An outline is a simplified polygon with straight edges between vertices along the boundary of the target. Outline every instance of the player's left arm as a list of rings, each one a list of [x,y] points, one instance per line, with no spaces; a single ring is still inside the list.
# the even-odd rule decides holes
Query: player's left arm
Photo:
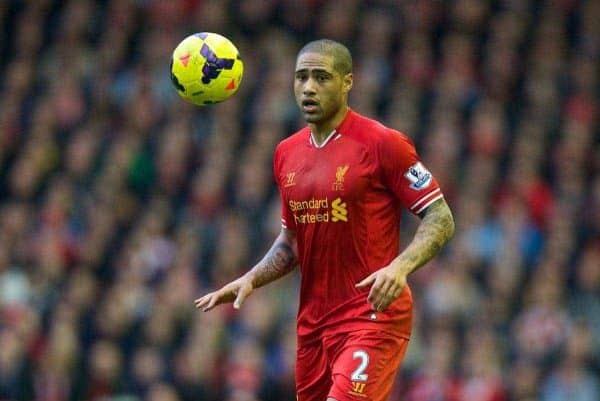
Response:
[[[449,207],[442,197],[429,206],[419,215],[422,220],[411,243],[387,266],[373,273],[356,285],[360,288],[371,285],[371,289],[367,299],[378,312],[387,308],[392,301],[398,297],[406,284],[407,276],[425,264],[437,255],[445,244],[452,238],[455,228],[454,219]]]

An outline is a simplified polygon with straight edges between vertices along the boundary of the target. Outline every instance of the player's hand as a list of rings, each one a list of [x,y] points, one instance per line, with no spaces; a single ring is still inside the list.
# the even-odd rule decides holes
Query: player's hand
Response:
[[[205,312],[209,311],[219,304],[234,302],[233,308],[239,309],[246,298],[250,295],[254,288],[252,283],[252,279],[248,276],[243,276],[224,286],[218,290],[207,294],[199,298],[194,301],[196,308],[201,309]]]
[[[371,287],[367,300],[372,305],[374,310],[379,311],[383,311],[400,295],[406,283],[406,274],[399,272],[394,266],[390,265],[379,270],[371,274],[356,285],[357,288]]]

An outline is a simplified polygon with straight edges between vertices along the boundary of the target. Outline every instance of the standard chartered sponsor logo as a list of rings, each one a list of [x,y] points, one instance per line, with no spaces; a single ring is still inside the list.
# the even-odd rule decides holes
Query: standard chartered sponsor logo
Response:
[[[319,199],[313,198],[309,200],[299,201],[290,200],[289,205],[292,212],[314,209],[328,208],[328,198]]]
[[[330,203],[327,197],[323,198],[313,198],[309,200],[296,201],[291,199],[288,203],[289,208],[293,213],[296,224],[326,223],[331,221],[336,222],[340,221],[347,222],[348,218],[347,204],[338,197]],[[331,212],[329,209],[331,204]]]
[[[346,203],[341,200],[340,198],[336,198],[332,203],[332,209],[331,213],[333,217],[332,216],[332,220],[333,222],[342,221],[346,222],[348,221],[347,214],[348,214],[347,207]]]

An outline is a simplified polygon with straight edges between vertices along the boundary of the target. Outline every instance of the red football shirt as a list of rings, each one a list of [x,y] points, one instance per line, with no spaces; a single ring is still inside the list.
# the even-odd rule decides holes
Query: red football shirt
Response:
[[[407,286],[399,298],[384,311],[374,313],[367,301],[368,289],[358,289],[354,285],[375,271],[386,266],[400,253],[399,227],[402,206],[417,214],[443,196],[435,180],[421,163],[413,145],[405,135],[350,110],[339,127],[319,147],[314,142],[309,127],[303,129],[278,144],[274,157],[274,173],[282,201],[282,225],[296,232],[301,273],[300,304],[298,314],[298,335],[301,340],[310,340],[324,333],[337,333],[369,328],[392,332],[407,338],[410,336],[412,301],[410,290]]]

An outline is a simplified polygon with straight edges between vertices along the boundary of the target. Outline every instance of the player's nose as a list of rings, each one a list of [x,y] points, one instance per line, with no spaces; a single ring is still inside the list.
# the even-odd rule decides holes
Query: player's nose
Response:
[[[314,94],[316,93],[316,89],[315,81],[313,78],[309,78],[304,82],[303,87],[303,94],[306,95]]]

